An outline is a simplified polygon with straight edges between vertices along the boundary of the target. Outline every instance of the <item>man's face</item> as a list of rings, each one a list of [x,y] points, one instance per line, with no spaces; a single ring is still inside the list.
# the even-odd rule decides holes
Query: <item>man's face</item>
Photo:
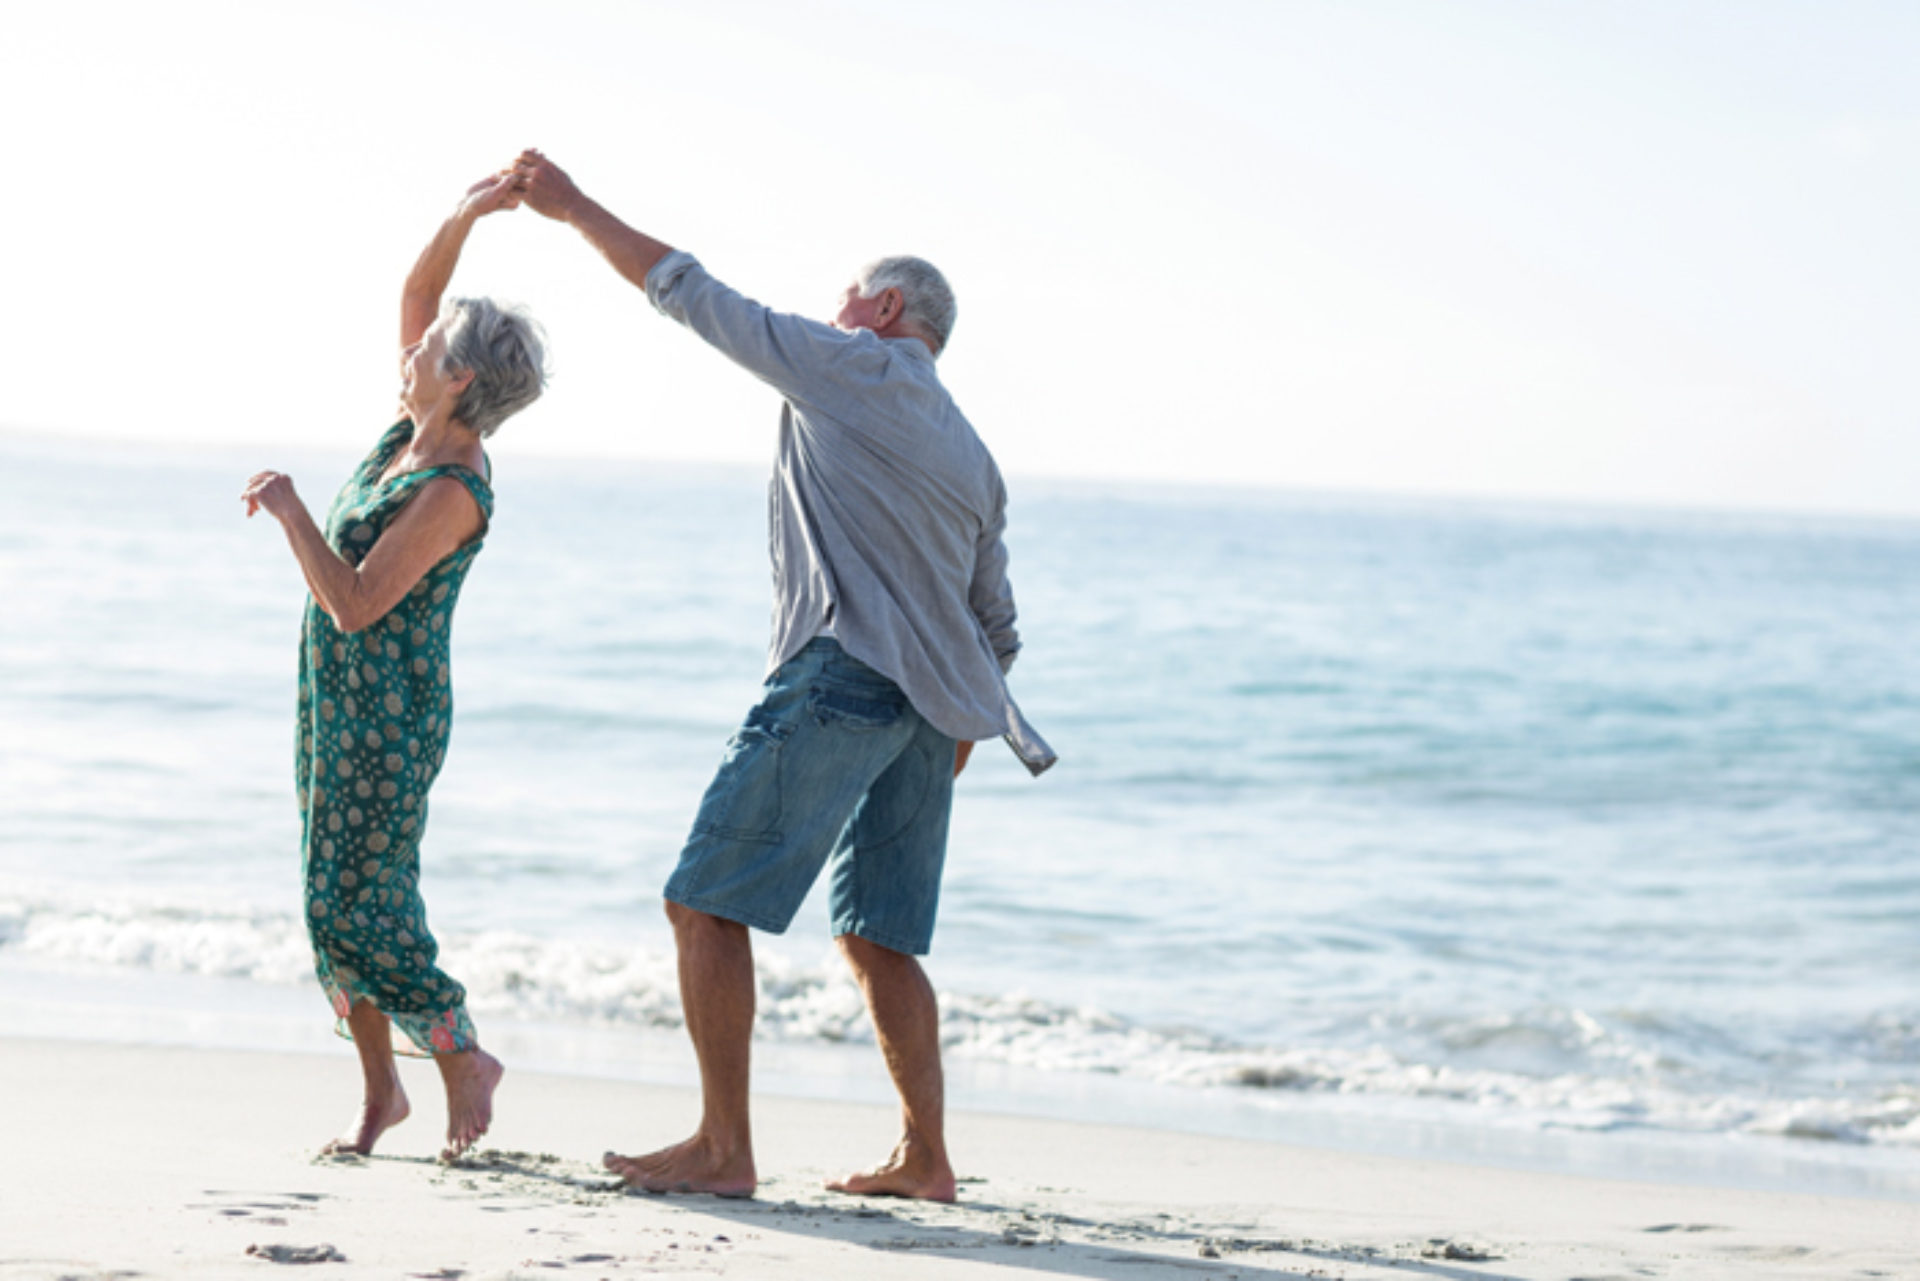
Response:
[[[883,289],[874,298],[861,299],[859,287],[856,283],[848,285],[841,295],[839,311],[833,323],[836,328],[847,331],[876,329],[877,316],[886,293]]]

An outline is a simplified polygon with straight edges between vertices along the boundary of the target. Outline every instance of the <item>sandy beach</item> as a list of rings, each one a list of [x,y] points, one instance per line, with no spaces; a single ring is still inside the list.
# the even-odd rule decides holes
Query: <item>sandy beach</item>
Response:
[[[607,1145],[633,1150],[681,1136],[695,1112],[687,1090],[515,1072],[502,1087],[497,1125],[477,1153],[453,1166],[437,1162],[441,1101],[429,1066],[403,1063],[416,1113],[373,1159],[315,1157],[355,1103],[352,1063],[343,1056],[245,1053],[10,1039],[0,1043],[12,1158],[0,1207],[0,1279],[269,1276],[286,1267],[327,1276],[454,1278],[619,1277],[671,1271],[747,1278],[1007,1276],[1006,1268],[1069,1276],[1572,1278],[1912,1277],[1920,1274],[1920,1209],[1908,1203],[1565,1177],[1120,1128],[959,1113],[950,1122],[963,1193],[955,1206],[860,1201],[823,1192],[822,1179],[876,1159],[892,1143],[894,1118],[886,1108],[760,1097],[755,1115],[763,1185],[750,1202],[628,1194],[596,1166]]]

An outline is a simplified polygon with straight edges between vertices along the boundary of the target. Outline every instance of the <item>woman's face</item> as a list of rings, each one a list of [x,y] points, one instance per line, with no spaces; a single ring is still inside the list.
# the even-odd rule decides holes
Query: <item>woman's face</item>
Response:
[[[443,320],[436,319],[418,341],[404,351],[402,401],[416,420],[429,409],[440,404],[452,392],[457,395],[453,380],[440,371],[446,348],[446,338]]]

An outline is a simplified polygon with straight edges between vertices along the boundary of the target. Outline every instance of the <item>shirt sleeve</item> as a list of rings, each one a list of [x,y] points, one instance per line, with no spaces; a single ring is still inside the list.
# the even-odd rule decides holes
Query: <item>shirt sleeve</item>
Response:
[[[1009,671],[1021,648],[1016,622],[1017,612],[1007,571],[1009,560],[1003,537],[1006,525],[1004,488],[998,489],[994,511],[982,528],[977,540],[974,572],[969,591],[969,606],[985,632],[1003,675]]]
[[[788,313],[777,312],[715,280],[691,255],[676,250],[663,257],[648,273],[646,291],[650,302],[663,314],[683,324],[724,355],[789,398],[815,404],[831,396],[839,383],[832,369],[855,336],[820,322]]]

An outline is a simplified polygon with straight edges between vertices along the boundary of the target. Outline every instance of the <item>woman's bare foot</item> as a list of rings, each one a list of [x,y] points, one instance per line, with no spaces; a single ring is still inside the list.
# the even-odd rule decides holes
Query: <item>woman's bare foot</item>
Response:
[[[885,1196],[953,1202],[957,1194],[956,1179],[945,1155],[912,1138],[903,1138],[887,1161],[870,1171],[853,1174],[825,1185],[830,1190],[855,1195]]]
[[[653,1193],[697,1193],[736,1198],[751,1197],[757,1186],[757,1176],[750,1148],[724,1152],[699,1133],[688,1140],[641,1157],[628,1157],[609,1152],[603,1156],[603,1165],[631,1186]]]
[[[504,1067],[492,1055],[477,1047],[472,1050],[435,1056],[447,1093],[448,1120],[447,1145],[441,1155],[443,1160],[453,1160],[464,1154],[490,1128],[493,1095],[504,1074]]]
[[[371,1154],[378,1139],[387,1130],[405,1120],[410,1114],[410,1104],[396,1077],[388,1091],[379,1099],[370,1097],[363,1102],[357,1119],[341,1136],[330,1141],[322,1149],[322,1154],[337,1155],[354,1154],[363,1156]]]

